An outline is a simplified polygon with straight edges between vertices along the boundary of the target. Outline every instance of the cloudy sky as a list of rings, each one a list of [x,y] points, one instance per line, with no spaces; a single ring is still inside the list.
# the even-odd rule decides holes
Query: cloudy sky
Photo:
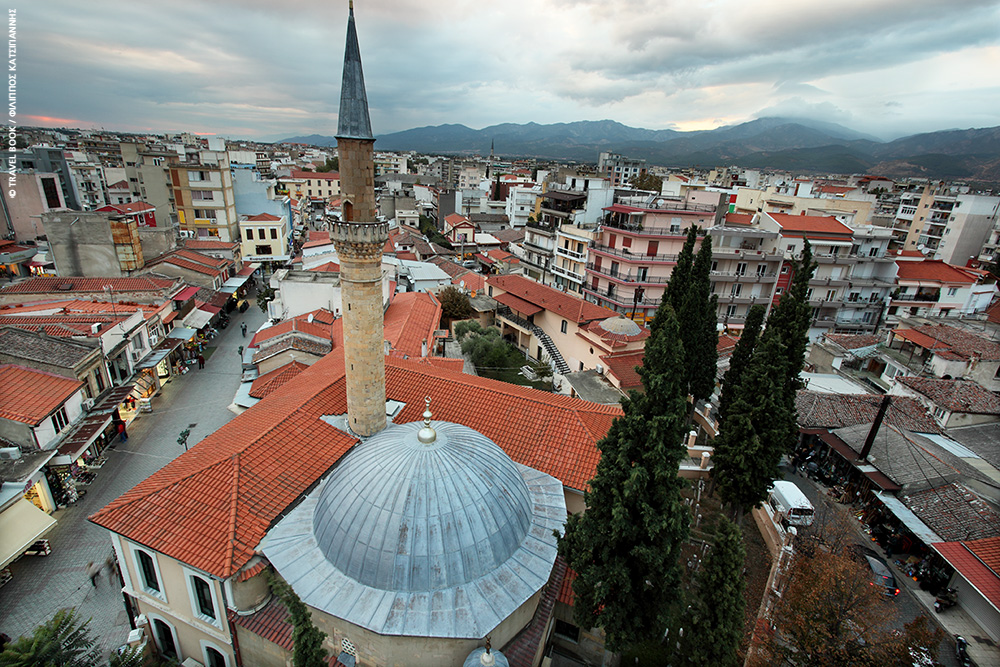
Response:
[[[497,123],[549,123],[609,119],[648,129],[707,129],[770,115],[801,116],[840,123],[885,138],[924,131],[1000,125],[1000,2],[901,0],[504,0],[357,0],[355,10],[374,132],[382,134],[419,126],[458,123],[477,129]],[[154,3],[143,0],[13,0],[17,9],[18,121],[25,125],[69,126],[138,131],[184,130],[235,137],[274,139],[297,134],[335,134],[348,0],[174,0]]]

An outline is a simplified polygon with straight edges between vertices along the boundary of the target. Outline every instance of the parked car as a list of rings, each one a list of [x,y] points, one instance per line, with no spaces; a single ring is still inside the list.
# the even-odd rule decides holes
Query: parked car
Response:
[[[769,491],[768,501],[775,513],[776,518],[788,525],[795,526],[812,526],[814,519],[814,508],[803,492],[792,482],[788,481],[776,480]]]
[[[860,545],[853,545],[849,548],[849,552],[853,558],[870,569],[872,578],[870,583],[874,586],[878,586],[883,594],[889,597],[896,597],[900,592],[889,565],[872,550]]]

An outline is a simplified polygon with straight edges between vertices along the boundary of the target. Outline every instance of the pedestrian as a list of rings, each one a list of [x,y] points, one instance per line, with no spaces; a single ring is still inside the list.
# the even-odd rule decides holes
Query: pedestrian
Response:
[[[113,575],[116,573],[116,559],[113,551],[107,558],[105,562],[108,572],[109,580],[111,580]]]
[[[96,564],[92,561],[88,563],[86,570],[87,574],[90,579],[93,587],[96,588],[96,582],[100,574],[100,567],[95,565]]]
[[[241,359],[242,359],[243,354],[244,350],[244,348],[242,345],[238,347],[238,354]]]
[[[244,323],[241,323],[241,328],[242,336],[245,338],[247,331],[247,325],[244,321]]]
[[[197,358],[199,370],[204,368],[205,364],[205,360],[203,355],[199,354]]]
[[[117,429],[122,443],[128,442],[128,437],[125,424],[122,420],[118,424]]]

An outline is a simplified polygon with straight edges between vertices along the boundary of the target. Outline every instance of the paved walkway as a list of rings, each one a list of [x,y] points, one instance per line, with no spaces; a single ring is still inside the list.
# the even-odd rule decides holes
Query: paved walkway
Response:
[[[94,588],[85,572],[90,561],[101,564],[112,554],[111,541],[107,531],[87,521],[89,516],[158,470],[183,452],[177,441],[179,432],[194,423],[187,443],[192,446],[236,416],[227,409],[240,382],[240,364],[237,347],[244,344],[265,319],[263,313],[252,303],[246,313],[233,312],[230,326],[210,342],[209,348],[216,347],[201,371],[194,364],[188,374],[173,378],[152,401],[153,412],[140,415],[129,427],[129,441],[106,451],[107,462],[98,472],[85,497],[75,504],[54,514],[58,522],[48,536],[53,553],[46,557],[25,556],[11,565],[13,579],[0,590],[0,631],[16,638],[51,618],[59,608],[76,607],[81,618],[91,618],[90,631],[106,654],[125,642],[129,628],[119,582],[111,580],[105,567]],[[240,322],[247,322],[249,336],[244,340],[240,331]]]

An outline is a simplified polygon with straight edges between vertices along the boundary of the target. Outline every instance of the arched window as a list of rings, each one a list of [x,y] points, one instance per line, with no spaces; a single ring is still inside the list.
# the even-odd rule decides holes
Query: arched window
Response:
[[[135,551],[143,584],[146,589],[157,592],[161,591],[152,557],[147,552],[140,550]]]
[[[208,617],[214,621],[217,620],[215,608],[210,585],[203,578],[196,576],[191,576],[191,583],[193,588],[196,605],[196,611],[202,615]]]
[[[227,667],[227,662],[224,655],[214,648],[210,647],[205,647],[206,667]]]
[[[154,619],[153,623],[156,635],[157,642],[161,652],[164,657],[170,657],[179,659],[179,657],[174,639],[172,630],[167,623],[159,619]]]

